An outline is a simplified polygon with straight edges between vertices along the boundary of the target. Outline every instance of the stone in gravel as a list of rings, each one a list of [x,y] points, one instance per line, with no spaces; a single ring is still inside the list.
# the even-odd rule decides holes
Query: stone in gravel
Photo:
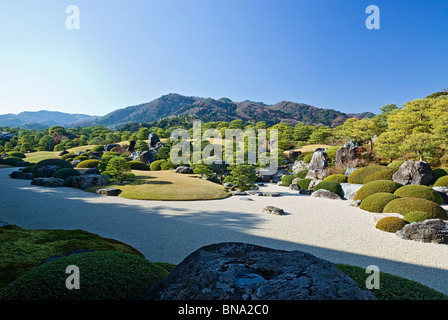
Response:
[[[244,191],[236,190],[237,191],[232,191],[231,194],[235,196],[248,195],[248,193]]]
[[[107,183],[109,179],[104,176],[100,175],[91,174],[89,175],[82,175],[73,177],[73,181],[72,184],[74,188],[83,189],[94,186],[103,185]]]
[[[146,300],[377,300],[369,290],[363,290],[350,278],[330,262],[301,251],[289,251],[277,250],[245,243],[219,243],[200,248],[187,257],[164,279],[151,288],[142,298]]]
[[[100,189],[95,192],[99,195],[106,196],[118,196],[121,192],[121,190],[117,188],[108,188],[104,189]]]
[[[404,185],[428,185],[432,182],[434,178],[430,167],[427,162],[421,161],[416,161],[408,160],[402,164],[398,171],[394,173],[392,177],[393,181],[397,182]]]
[[[264,208],[263,207],[262,213],[272,214],[277,215],[282,215],[284,214],[284,210],[273,206],[268,206]]]

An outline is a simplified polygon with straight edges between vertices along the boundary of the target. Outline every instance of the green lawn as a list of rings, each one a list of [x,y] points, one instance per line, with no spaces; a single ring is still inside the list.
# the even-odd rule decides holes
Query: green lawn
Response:
[[[214,183],[198,178],[198,175],[179,174],[172,171],[140,171],[134,170],[133,172],[136,176],[136,180],[129,184],[112,184],[105,186],[99,186],[88,188],[84,191],[95,192],[99,189],[107,187],[119,188],[123,191],[119,196],[123,198],[142,200],[165,200],[169,201],[192,200],[213,200],[226,198],[229,194],[222,185]]]

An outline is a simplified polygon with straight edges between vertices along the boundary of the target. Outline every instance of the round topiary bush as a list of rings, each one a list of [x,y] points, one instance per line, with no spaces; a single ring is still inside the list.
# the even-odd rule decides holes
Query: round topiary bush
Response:
[[[397,189],[401,187],[402,185],[398,183],[393,181],[383,180],[379,180],[377,181],[369,182],[363,186],[357,191],[355,195],[354,200],[363,200],[367,197],[373,194],[381,192],[392,193],[394,193]]]
[[[139,161],[130,161],[128,162],[130,165],[132,170],[138,170],[149,171],[150,169],[148,165],[143,162]]]
[[[422,185],[405,185],[396,190],[394,193],[396,195],[403,198],[405,197],[418,198],[429,200],[436,203],[440,205],[444,204],[444,200],[441,194],[435,190],[430,187]]]
[[[76,156],[77,158],[77,155],[73,153],[70,153],[66,154],[62,156],[61,157],[62,160],[66,160],[66,161],[70,159],[70,161],[74,159]]]
[[[364,183],[365,184],[373,181],[384,180],[388,180],[392,181],[392,177],[395,172],[395,170],[385,167],[383,169],[373,173],[365,177],[363,181]]]
[[[166,161],[164,160],[157,160],[153,162],[150,165],[150,170],[153,171],[160,171],[161,169],[161,164]]]
[[[157,282],[163,279],[168,275],[167,271],[155,264],[137,255],[122,252],[104,251],[96,251],[70,255],[50,261],[32,269],[8,285],[2,292],[2,298],[6,300],[135,300],[141,296]],[[80,287],[76,290],[68,290],[66,286],[66,280],[71,275],[66,273],[67,267],[73,265],[79,268],[80,274]]]
[[[23,153],[15,151],[12,151],[7,153],[9,157],[14,157],[23,159],[26,158],[26,155]]]
[[[301,179],[305,179],[306,175],[308,174],[308,170],[304,169],[306,170],[301,170],[294,176]]]
[[[78,156],[77,155],[74,159],[73,157],[73,161],[79,160],[84,161],[84,160],[88,160],[89,158],[87,155],[83,154]]]
[[[385,217],[379,220],[376,225],[376,228],[383,231],[394,233],[402,229],[407,223],[407,222],[400,218],[390,216],[392,217]]]
[[[98,167],[100,160],[91,159],[89,160],[85,160],[79,163],[78,162],[77,168],[94,168]]]
[[[53,174],[54,179],[55,178],[59,178],[65,180],[69,177],[72,176],[79,176],[80,174],[81,173],[77,170],[72,168],[63,168],[58,170]]]
[[[39,168],[50,165],[54,166],[58,166],[60,169],[63,168],[73,168],[73,166],[68,162],[64,160],[60,159],[48,159],[37,162],[32,168],[33,176],[37,176],[37,172]]]
[[[419,211],[414,211],[404,215],[403,220],[407,221],[409,223],[418,222],[422,222],[428,219],[432,219],[433,217],[429,214],[425,212]]]
[[[349,175],[348,180],[347,178],[348,183],[359,184],[363,184],[367,183],[365,180],[368,176],[377,173],[381,171],[390,171],[391,169],[384,166],[375,165],[373,166],[363,167],[356,170]],[[391,179],[386,179],[389,180]]]
[[[399,198],[399,197],[391,193],[387,193],[381,192],[380,193],[376,193],[371,195],[367,197],[361,202],[360,207],[362,209],[371,212],[379,213],[383,212],[384,207],[390,202],[394,200]]]
[[[443,176],[439,178],[438,178],[434,184],[433,186],[441,187],[442,186],[448,187],[448,176]]]
[[[326,182],[322,181],[313,188],[313,191],[316,191],[320,189],[324,189],[334,193],[338,195],[342,198],[343,196],[343,192],[342,188],[340,184],[336,182]]]
[[[100,152],[105,151],[104,149],[104,145],[96,145],[98,146],[94,146],[91,150],[93,152]]]
[[[63,184],[62,187],[73,187],[73,180],[74,176],[70,176],[65,179]]]
[[[22,158],[14,157],[8,157],[3,159],[3,164],[5,165],[16,166],[17,164],[18,163],[23,161],[23,159]]]
[[[295,177],[294,175],[286,175],[282,177],[281,181],[283,186],[290,186],[292,184],[292,180],[296,178]]]
[[[298,185],[300,189],[308,190],[310,183],[313,180],[311,179],[302,179],[298,181],[297,184]]]
[[[325,182],[330,182],[343,183],[347,182],[347,176],[346,178],[345,174],[334,174],[327,177],[322,181]]]
[[[434,169],[432,172],[434,179],[433,181],[437,181],[440,178],[448,175],[448,169],[447,167],[443,167],[443,168]]]
[[[313,155],[313,153],[308,153],[304,155],[303,160],[306,163],[310,163],[312,159]]]
[[[398,170],[405,161],[403,160],[397,160],[392,162],[386,167],[388,167],[395,170],[396,171]]]
[[[401,198],[392,201],[387,204],[383,211],[385,213],[398,213],[404,216],[405,215],[411,212],[418,211],[424,212],[430,215],[432,218],[447,219],[447,214],[445,210],[441,206],[434,202],[425,199],[417,198]]]

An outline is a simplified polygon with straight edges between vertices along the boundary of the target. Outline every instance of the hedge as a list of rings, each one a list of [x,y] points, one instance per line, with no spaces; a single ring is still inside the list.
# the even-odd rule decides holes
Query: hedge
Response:
[[[444,200],[440,193],[430,187],[422,185],[406,185],[401,187],[393,193],[398,196],[404,198],[402,197],[420,198],[432,201],[440,205],[444,204]]]
[[[72,176],[79,176],[80,174],[81,173],[77,170],[72,168],[63,168],[58,170],[53,174],[54,179],[55,178],[59,178],[65,180],[69,177]]]
[[[79,163],[78,162],[77,168],[94,168],[98,167],[100,160],[91,159],[89,160],[85,160]]]
[[[342,188],[340,184],[336,182],[328,182],[322,181],[313,188],[313,191],[316,191],[320,189],[324,189],[334,193],[338,195],[342,198],[343,196],[343,192]]]
[[[153,171],[160,171],[161,169],[161,164],[166,161],[164,160],[157,160],[153,162],[150,165],[150,170]]]
[[[432,218],[447,219],[447,214],[445,210],[441,206],[434,202],[425,199],[417,198],[402,198],[391,201],[387,204],[383,211],[385,213],[398,213],[404,216],[409,213],[416,211],[420,211],[429,214]]]
[[[346,178],[345,174],[334,174],[327,177],[322,181],[325,182],[330,182],[343,183],[347,182],[347,176]]]
[[[32,168],[33,176],[37,176],[37,170],[42,167],[50,165],[57,166],[61,169],[62,168],[73,168],[72,164],[64,160],[60,159],[48,159],[37,162]]]
[[[399,198],[399,197],[391,193],[379,192],[381,193],[376,193],[371,195],[367,197],[361,202],[360,207],[362,209],[370,212],[381,213],[382,213],[386,205],[390,202],[394,200]]]
[[[422,222],[428,219],[432,219],[433,217],[429,214],[425,212],[419,211],[414,211],[404,215],[403,220],[404,220],[410,223],[417,222]]]
[[[94,146],[91,150],[92,152],[96,152],[105,151],[104,149],[104,145],[96,145],[98,146]]]
[[[168,275],[167,271],[142,257],[128,253],[108,251],[96,251],[70,255],[45,263],[32,269],[15,280],[2,291],[2,298],[6,300],[136,300],[157,282],[163,279]],[[66,274],[66,267],[74,264],[80,271],[80,287],[76,290],[67,290],[66,281],[70,274]]]
[[[398,183],[393,181],[383,180],[379,180],[377,181],[369,182],[360,188],[355,195],[354,200],[363,200],[367,197],[373,194],[381,192],[392,193],[394,193],[398,188],[402,187],[402,185]]]
[[[433,186],[443,186],[448,187],[448,176],[443,176],[441,177],[435,182]]]
[[[383,231],[394,233],[402,229],[407,223],[407,222],[400,218],[390,216],[392,217],[385,217],[379,220],[376,225],[376,228]]]
[[[130,161],[128,162],[130,165],[132,170],[138,170],[149,171],[150,169],[148,165],[143,162],[139,161]]]
[[[302,179],[298,181],[297,184],[298,185],[300,189],[308,190],[310,182],[313,180],[311,179]]]
[[[365,180],[368,176],[381,171],[386,171],[391,172],[389,171],[393,169],[387,168],[389,167],[374,165],[376,166],[372,166],[364,167],[360,168],[351,173],[347,179],[348,183],[361,184],[363,184],[368,183]],[[391,179],[386,179],[389,180]]]
[[[15,151],[11,151],[13,152],[9,152],[7,153],[9,157],[14,157],[23,159],[26,158],[26,155],[23,153]]]

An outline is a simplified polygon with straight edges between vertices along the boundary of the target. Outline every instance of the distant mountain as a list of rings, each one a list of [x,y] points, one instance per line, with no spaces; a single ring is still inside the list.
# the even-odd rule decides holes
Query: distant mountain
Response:
[[[82,114],[72,114],[54,111],[40,110],[42,111],[30,112],[23,112],[16,114],[9,113],[9,114],[0,115],[0,126],[18,127],[26,129],[42,129],[57,125],[68,127],[73,127],[79,125],[90,125],[99,117]]]
[[[177,94],[168,94],[147,103],[116,110],[104,116],[97,119],[94,123],[109,126],[115,126],[127,123],[147,123],[171,117],[193,116],[203,121],[231,121],[235,119],[242,119],[246,121],[265,121],[270,125],[281,122],[289,123],[294,125],[300,122],[312,125],[325,125],[333,127],[342,124],[349,118],[355,117],[360,119],[374,117],[373,113],[367,112],[360,114],[347,114],[337,111],[329,109],[321,109],[305,104],[286,101],[283,101],[273,105],[267,105],[261,102],[246,101],[238,102],[234,102],[227,98],[222,98],[217,100],[210,98],[190,97]]]

